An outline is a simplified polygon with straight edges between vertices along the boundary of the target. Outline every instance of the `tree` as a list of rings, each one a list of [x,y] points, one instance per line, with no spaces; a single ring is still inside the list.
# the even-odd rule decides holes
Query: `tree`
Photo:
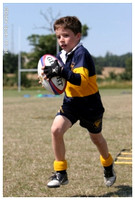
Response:
[[[29,42],[30,40],[30,45],[34,46],[33,47],[33,51],[32,52],[27,54],[27,57],[29,61],[28,62],[26,65],[26,68],[36,68],[37,66],[37,65],[39,58],[45,54],[50,53],[48,54],[56,55],[56,38],[54,34],[49,34],[51,35],[32,35],[28,37]]]
[[[126,72],[130,74],[132,74],[132,57],[130,57],[126,59]]]
[[[15,73],[17,71],[18,63],[18,55],[13,54],[9,52],[7,53],[9,54],[4,54],[3,59],[3,73]]]
[[[126,73],[130,81],[132,78],[132,57],[130,57],[126,59],[126,69],[125,73]]]
[[[125,72],[121,74],[120,78],[121,76],[121,79],[126,80],[131,80],[132,78],[132,57],[130,57],[126,59],[125,66]]]
[[[98,65],[95,65],[96,70],[96,74],[101,75],[102,73],[103,67]]]
[[[88,33],[89,27],[85,24],[83,25],[82,26],[82,39],[88,35]]]
[[[47,22],[48,25],[46,26],[47,25],[40,26],[42,27],[35,26],[36,29],[43,29],[48,30],[52,35],[54,33],[53,29],[53,25],[56,20],[60,15],[60,12],[58,12],[54,18],[53,14],[52,9],[51,7],[47,9],[47,12],[43,12],[41,9],[40,13],[43,17],[45,21],[46,22]],[[43,23],[45,24],[47,23]]]

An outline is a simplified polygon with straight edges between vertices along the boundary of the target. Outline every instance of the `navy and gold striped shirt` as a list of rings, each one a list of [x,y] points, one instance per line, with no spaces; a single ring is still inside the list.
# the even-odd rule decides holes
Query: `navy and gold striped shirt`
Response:
[[[71,102],[72,100],[75,101],[75,99],[81,99],[85,98],[86,99],[88,98],[89,100],[92,99],[92,101],[95,101],[101,105],[102,108],[102,102],[101,104],[100,96],[98,91],[98,87],[96,81],[96,77],[95,66],[91,56],[87,49],[82,46],[84,45],[78,45],[76,49],[71,52],[70,53],[64,63],[60,52],[57,57],[64,65],[64,67],[62,73],[62,77],[66,79],[67,81],[67,85],[65,90],[65,94],[64,101]]]

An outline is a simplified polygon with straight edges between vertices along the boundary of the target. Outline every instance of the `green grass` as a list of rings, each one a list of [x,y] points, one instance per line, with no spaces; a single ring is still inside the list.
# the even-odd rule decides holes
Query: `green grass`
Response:
[[[103,182],[103,171],[99,161],[99,154],[96,148],[89,138],[87,131],[79,126],[78,122],[65,134],[66,156],[68,163],[68,168],[69,184],[56,189],[48,189],[46,185],[48,178],[53,170],[53,164],[54,158],[51,145],[51,139],[50,128],[55,115],[59,107],[62,103],[63,95],[56,98],[38,98],[37,95],[46,93],[41,88],[41,91],[32,90],[24,90],[19,93],[14,90],[4,90],[3,95],[3,120],[4,122],[3,129],[3,197],[127,197],[132,196],[132,165],[115,165],[115,169],[117,174],[117,182],[110,188],[106,188]],[[104,106],[106,110],[103,123],[103,134],[108,143],[109,149],[114,158],[123,148],[128,149],[132,148],[132,98],[131,89],[103,89],[100,90]],[[30,94],[30,98],[24,98],[24,94]]]

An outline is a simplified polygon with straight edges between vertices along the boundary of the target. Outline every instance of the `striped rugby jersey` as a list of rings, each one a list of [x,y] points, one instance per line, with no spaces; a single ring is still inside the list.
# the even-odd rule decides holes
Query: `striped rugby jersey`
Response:
[[[95,66],[91,56],[87,49],[85,48],[79,43],[71,52],[66,55],[66,52],[62,50],[58,55],[57,58],[64,64],[64,68],[62,72],[62,77],[64,77],[67,81],[67,85],[65,91],[65,93],[68,98],[81,97],[86,97],[97,93],[98,91],[96,80]]]

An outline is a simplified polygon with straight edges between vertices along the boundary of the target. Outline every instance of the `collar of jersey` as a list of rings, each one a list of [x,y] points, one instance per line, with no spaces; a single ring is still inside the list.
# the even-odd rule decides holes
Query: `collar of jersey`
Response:
[[[65,64],[68,56],[69,55],[74,51],[80,46],[83,44],[80,42],[72,49],[73,50],[67,53],[65,50],[62,50],[60,56],[64,64]]]

